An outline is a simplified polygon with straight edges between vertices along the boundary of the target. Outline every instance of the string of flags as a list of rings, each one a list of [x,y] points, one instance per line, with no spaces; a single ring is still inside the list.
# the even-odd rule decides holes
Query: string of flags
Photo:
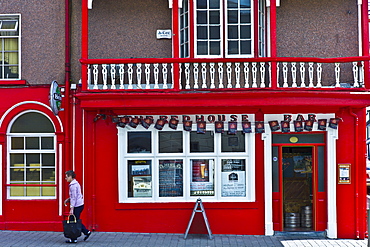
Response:
[[[326,131],[327,127],[334,129],[337,129],[340,118],[320,119],[316,120],[316,116],[313,114],[308,114],[308,118],[306,121],[303,116],[299,114],[295,120],[292,120],[292,115],[284,115],[284,120],[279,122],[278,120],[267,121],[272,132],[280,131],[283,133],[295,132],[312,131],[315,123],[317,122],[317,130],[322,131]],[[172,130],[177,130],[180,123],[178,116],[172,116],[169,118],[166,116],[160,116],[157,120],[152,116],[123,116],[115,115],[97,114],[94,120],[94,123],[100,119],[104,119],[111,118],[113,123],[122,128],[129,126],[132,128],[136,128],[140,125],[146,129],[153,125],[155,129],[162,130],[167,123]],[[231,121],[226,121],[225,117],[218,119],[214,118],[208,123],[213,123],[215,133],[225,133],[226,130],[225,125],[227,125],[227,134],[234,135],[237,133],[238,126],[237,115],[231,115]],[[196,122],[196,131],[200,134],[205,134],[207,123],[202,117],[193,121],[189,118],[183,117],[182,124],[184,131],[193,131],[193,122]],[[241,124],[243,133],[252,133],[252,122],[248,120],[248,116],[243,114]],[[254,121],[254,133],[265,133],[265,121]],[[291,124],[292,123],[293,127],[291,130]]]

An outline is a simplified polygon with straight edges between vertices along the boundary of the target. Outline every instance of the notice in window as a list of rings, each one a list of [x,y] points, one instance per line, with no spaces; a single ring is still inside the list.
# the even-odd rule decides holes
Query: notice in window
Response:
[[[214,196],[214,160],[206,159],[197,159],[195,160],[191,160],[192,177],[190,185],[190,188],[191,196]]]
[[[221,187],[222,193],[222,197],[246,197],[246,183],[245,160],[243,159],[222,159],[222,170],[221,177],[222,189]]]
[[[149,160],[133,160],[128,162],[129,175],[128,184],[128,189],[129,189],[128,193],[129,197],[151,197],[152,195],[152,182],[151,165],[151,161]]]
[[[183,160],[159,160],[159,197],[179,197],[183,196]]]

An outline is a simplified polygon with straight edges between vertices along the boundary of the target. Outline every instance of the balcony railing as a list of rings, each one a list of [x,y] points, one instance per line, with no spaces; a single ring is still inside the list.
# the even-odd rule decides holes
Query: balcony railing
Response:
[[[87,81],[86,90],[121,90],[125,91],[136,90],[214,90],[237,89],[244,90],[268,88],[277,89],[299,88],[306,89],[365,88],[364,78],[365,72],[364,67],[368,68],[368,57],[349,57],[345,58],[275,58],[219,59],[156,58],[116,59],[80,59],[85,68]]]

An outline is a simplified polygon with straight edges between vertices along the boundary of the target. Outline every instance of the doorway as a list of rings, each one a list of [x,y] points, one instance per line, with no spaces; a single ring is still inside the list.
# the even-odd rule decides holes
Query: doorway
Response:
[[[272,146],[272,201],[273,231],[324,231],[327,227],[327,206],[325,150],[325,139],[323,134],[274,134]]]
[[[282,169],[283,191],[283,211],[284,231],[312,231],[313,229],[312,204],[313,197],[312,170],[312,154],[313,147],[286,147],[282,146]]]

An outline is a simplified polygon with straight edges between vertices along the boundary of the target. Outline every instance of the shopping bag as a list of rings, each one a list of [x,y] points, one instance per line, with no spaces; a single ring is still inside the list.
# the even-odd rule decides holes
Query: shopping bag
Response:
[[[76,220],[76,219],[75,215],[69,215],[67,220],[64,220],[63,223],[64,235],[66,238],[75,239],[76,239],[81,236],[81,226],[82,224],[81,219]]]

